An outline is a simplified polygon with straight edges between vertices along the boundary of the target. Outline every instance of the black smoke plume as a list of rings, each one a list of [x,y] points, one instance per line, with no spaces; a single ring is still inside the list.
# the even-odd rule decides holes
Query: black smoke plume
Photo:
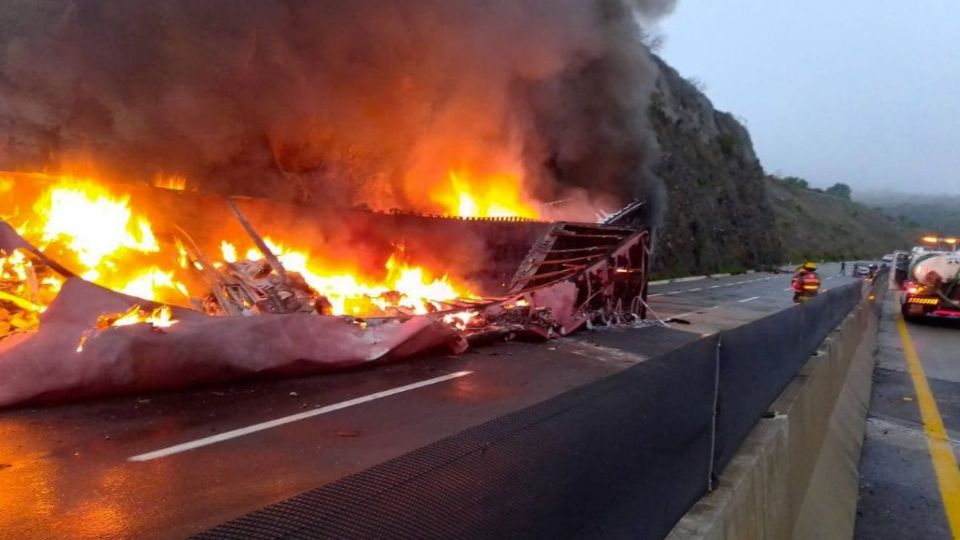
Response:
[[[160,175],[182,175],[203,189],[317,203],[430,210],[429,190],[453,168],[485,173],[521,167],[527,189],[543,202],[571,198],[602,204],[658,194],[659,184],[650,171],[657,147],[645,115],[657,69],[642,41],[642,23],[670,13],[674,0],[162,0],[0,0],[0,168],[65,170],[92,162],[98,171],[116,179],[142,179]]]

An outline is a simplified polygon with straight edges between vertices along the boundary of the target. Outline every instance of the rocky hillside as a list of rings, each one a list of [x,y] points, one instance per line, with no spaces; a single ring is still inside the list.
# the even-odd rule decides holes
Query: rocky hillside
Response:
[[[910,246],[913,232],[896,220],[876,211],[842,198],[788,184],[766,175],[754,151],[749,133],[731,114],[715,110],[708,98],[667,64],[659,60],[660,76],[649,113],[663,154],[656,171],[664,180],[667,190],[667,208],[658,241],[654,270],[659,277],[733,271],[771,266],[804,258],[823,259],[858,258],[881,255],[899,246]]]
[[[776,233],[774,209],[767,200],[764,170],[756,157],[748,131],[729,114],[715,110],[707,97],[664,62],[660,61],[660,76],[651,106],[651,121],[657,133],[662,155],[657,171],[667,186],[668,207],[658,241],[655,269],[661,275],[688,275],[694,273],[734,271],[776,264],[783,259],[783,247]]]

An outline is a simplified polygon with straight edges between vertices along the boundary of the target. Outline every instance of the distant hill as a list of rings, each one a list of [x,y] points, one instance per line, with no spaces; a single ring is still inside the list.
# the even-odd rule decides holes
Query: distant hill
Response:
[[[781,240],[786,258],[794,262],[804,259],[826,259],[831,260],[869,258],[913,245],[917,232],[908,225],[879,211],[846,199],[793,185],[776,178],[767,176],[767,199],[775,210],[777,235]]]
[[[955,236],[960,235],[960,196],[954,195],[921,195],[893,192],[868,192],[864,193],[854,193],[854,198],[865,205],[879,210],[908,226],[921,229],[925,232],[936,233],[947,236]]]

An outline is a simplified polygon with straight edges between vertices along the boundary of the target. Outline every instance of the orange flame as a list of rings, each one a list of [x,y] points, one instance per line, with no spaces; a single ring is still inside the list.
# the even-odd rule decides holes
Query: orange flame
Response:
[[[165,305],[159,307],[149,312],[141,309],[139,305],[134,305],[127,311],[121,314],[115,315],[102,316],[98,322],[98,327],[118,327],[144,323],[148,324],[156,328],[168,328],[179,322],[172,317],[172,311],[170,307]]]
[[[147,324],[156,329],[169,328],[180,321],[173,319],[172,310],[169,306],[163,305],[150,311],[143,310],[139,305],[133,305],[126,311],[118,314],[102,315],[97,320],[96,330],[101,331],[112,328],[141,324]],[[87,340],[96,332],[91,329],[82,335],[75,350],[78,354],[83,351]]]
[[[179,191],[187,190],[187,180],[185,177],[177,175],[170,176],[157,176],[152,183],[151,183],[154,187]]]
[[[189,251],[178,242],[161,246],[150,221],[130,206],[129,197],[115,194],[105,185],[89,180],[63,176],[45,188],[35,200],[32,217],[2,215],[26,238],[85,278],[106,287],[137,297],[163,303],[181,303],[207,294],[206,284],[192,274]],[[269,237],[264,240],[288,271],[300,273],[308,285],[329,301],[332,314],[338,315],[373,316],[405,314],[422,314],[447,309],[451,300],[473,296],[466,288],[451,281],[446,275],[409,263],[401,245],[384,263],[381,272],[357,272],[348,262],[318,257],[312,252]],[[451,189],[450,200],[463,207],[451,212],[466,215],[514,215],[537,216],[536,211],[519,196],[497,196],[498,191],[515,190],[518,177],[503,175],[489,178],[488,184],[467,182],[462,177],[451,173]],[[18,253],[0,258],[0,268],[8,281],[16,282],[18,295],[41,306],[49,304],[62,284],[63,279],[46,273],[31,281],[29,264]],[[258,260],[264,256],[257,250],[224,240],[220,243],[221,261],[212,263],[217,269],[241,259]],[[184,283],[194,283],[198,290],[193,290]]]
[[[382,279],[359,276],[353,273],[332,273],[323,269],[320,262],[310,258],[307,252],[290,249],[268,237],[263,240],[288,271],[296,272],[303,276],[308,285],[331,302],[333,315],[368,316],[377,312],[388,312],[392,308],[402,308],[414,314],[423,314],[441,309],[444,302],[473,295],[469,292],[455,287],[446,275],[436,278],[424,268],[410,265],[405,261],[403,247],[399,246],[385,263],[386,276]],[[221,244],[221,253],[225,262],[236,262],[238,258],[236,246],[224,240]],[[260,260],[264,256],[254,248],[249,248],[245,254],[246,260]]]
[[[460,312],[456,312],[444,315],[443,320],[446,324],[450,325],[460,330],[465,330],[473,319],[474,320],[479,314],[475,311],[464,311]]]
[[[42,241],[47,242],[62,241],[70,246],[87,268],[93,270],[103,263],[106,257],[122,249],[144,252],[160,251],[149,222],[141,217],[134,218],[125,198],[115,198],[104,188],[90,184],[73,186],[52,188],[37,204],[35,210],[46,218],[42,228]]]
[[[483,176],[472,176],[466,171],[450,171],[448,175],[448,185],[435,191],[431,196],[434,202],[441,205],[447,214],[462,217],[517,217],[535,219],[540,217],[540,213],[537,209],[535,203],[524,196],[523,186],[520,174],[500,173]]]

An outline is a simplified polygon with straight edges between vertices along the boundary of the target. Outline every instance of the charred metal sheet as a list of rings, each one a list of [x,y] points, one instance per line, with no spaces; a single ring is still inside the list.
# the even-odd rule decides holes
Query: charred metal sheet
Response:
[[[560,222],[553,225],[533,247],[520,266],[511,282],[509,290],[514,293],[572,276],[607,256],[622,243],[639,232],[634,229],[602,225]]]

